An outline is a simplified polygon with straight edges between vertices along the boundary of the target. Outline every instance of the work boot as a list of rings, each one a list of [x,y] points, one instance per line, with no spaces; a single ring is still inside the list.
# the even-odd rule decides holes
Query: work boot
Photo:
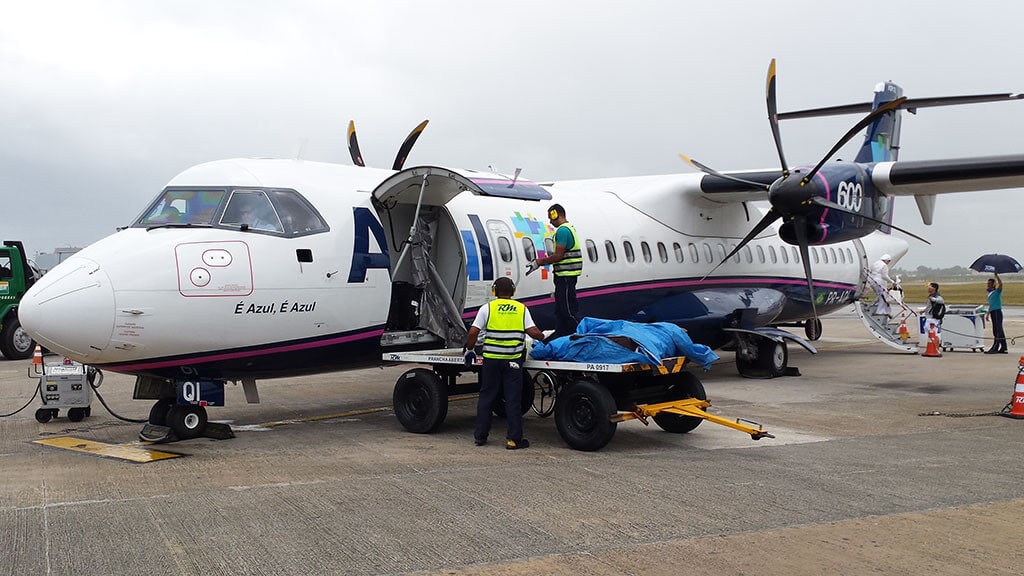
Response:
[[[506,450],[515,450],[528,448],[530,444],[527,439],[524,438],[518,441],[508,439],[510,440],[506,440]]]

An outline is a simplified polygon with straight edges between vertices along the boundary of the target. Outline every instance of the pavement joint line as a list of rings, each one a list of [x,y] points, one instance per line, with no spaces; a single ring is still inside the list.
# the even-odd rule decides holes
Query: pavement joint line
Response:
[[[394,411],[392,406],[381,406],[355,410],[339,413],[281,420],[249,425],[269,428],[298,423],[322,421],[344,418],[355,416]],[[476,398],[478,394],[465,394],[461,395],[454,395],[449,397],[449,402],[463,401],[469,399]]]

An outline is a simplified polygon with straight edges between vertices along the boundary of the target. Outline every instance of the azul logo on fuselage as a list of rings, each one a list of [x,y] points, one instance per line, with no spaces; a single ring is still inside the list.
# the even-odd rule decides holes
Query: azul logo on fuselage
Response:
[[[367,270],[372,268],[389,269],[390,262],[384,229],[371,210],[365,207],[353,207],[354,230],[353,253],[348,279],[348,283],[358,283],[365,282]],[[370,252],[370,242],[371,234],[379,248],[379,252]]]

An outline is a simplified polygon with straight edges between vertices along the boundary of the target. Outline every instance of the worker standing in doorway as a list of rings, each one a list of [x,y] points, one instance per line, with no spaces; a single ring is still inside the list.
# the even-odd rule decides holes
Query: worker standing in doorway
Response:
[[[557,228],[554,239],[555,249],[554,254],[534,260],[527,265],[527,275],[544,265],[553,265],[554,272],[556,328],[550,339],[575,333],[578,322],[579,307],[576,294],[576,285],[583,268],[582,247],[578,234],[566,218],[565,209],[559,204],[554,204],[547,210],[551,225]]]
[[[522,401],[524,383],[522,365],[527,355],[525,344],[526,333],[536,340],[543,340],[543,334],[535,325],[526,306],[512,298],[515,290],[514,282],[508,277],[500,277],[493,283],[492,292],[496,298],[480,308],[474,321],[468,332],[464,356],[466,365],[472,365],[476,358],[475,348],[480,331],[485,331],[482,354],[483,358],[474,439],[477,446],[486,444],[491,425],[491,414],[499,393],[503,392],[507,422],[506,449],[513,450],[526,448],[530,445],[523,432]]]

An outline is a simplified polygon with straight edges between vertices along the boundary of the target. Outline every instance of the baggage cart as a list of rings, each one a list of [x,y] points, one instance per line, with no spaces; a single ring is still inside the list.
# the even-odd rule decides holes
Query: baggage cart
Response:
[[[586,451],[599,450],[610,441],[619,422],[635,419],[647,425],[650,418],[666,432],[687,433],[706,420],[749,434],[753,440],[773,437],[758,423],[741,419],[730,420],[705,412],[709,405],[702,383],[697,376],[686,369],[687,360],[681,357],[663,359],[660,364],[575,362],[526,359],[524,363],[523,413],[532,408],[541,418],[553,414],[559,434],[570,448]],[[384,353],[383,360],[387,363],[413,363],[431,366],[413,368],[402,374],[396,383],[393,398],[395,414],[404,428],[415,433],[431,433],[443,422],[447,414],[449,397],[479,391],[478,377],[468,381],[459,381],[460,376],[479,374],[483,358],[469,366],[465,366],[462,349],[451,349]],[[504,415],[504,403],[499,399],[494,412]]]
[[[962,350],[979,351],[985,351],[985,318],[986,307],[979,305],[947,305],[947,309],[941,323],[941,346],[944,351]]]

